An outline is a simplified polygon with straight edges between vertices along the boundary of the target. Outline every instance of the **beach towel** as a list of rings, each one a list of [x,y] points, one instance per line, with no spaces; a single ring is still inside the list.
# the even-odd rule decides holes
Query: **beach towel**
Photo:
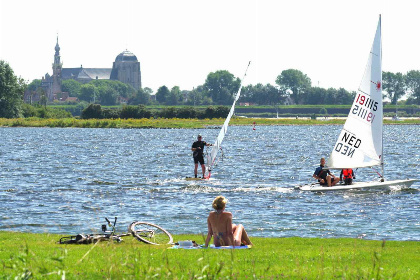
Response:
[[[169,248],[170,249],[249,249],[253,247],[251,245],[233,246],[223,246],[217,247],[212,244],[208,247],[204,247],[204,245],[198,246],[185,246],[175,245]]]

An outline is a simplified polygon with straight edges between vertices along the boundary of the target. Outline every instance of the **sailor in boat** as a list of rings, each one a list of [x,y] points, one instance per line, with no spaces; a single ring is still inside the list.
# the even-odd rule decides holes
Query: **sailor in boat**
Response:
[[[325,165],[325,158],[321,158],[320,162],[320,166],[317,168],[316,169],[313,175],[313,178],[317,179],[320,184],[322,185],[326,185],[329,187],[336,185],[339,181],[340,179],[334,175],[327,169],[323,169]]]
[[[201,134],[199,134],[196,141],[192,144],[193,157],[195,165],[194,174],[196,179],[197,177],[198,167],[198,163],[200,163],[202,170],[202,178],[204,178],[205,174],[205,169],[203,153],[205,145],[206,146],[212,146],[212,144],[207,143],[204,141],[202,141],[202,137]]]
[[[354,171],[351,169],[342,169],[340,173],[340,182],[344,182],[345,185],[351,185],[354,178],[355,180],[356,178],[354,174]]]
[[[222,246],[234,246],[249,245],[253,245],[249,238],[242,224],[237,224],[239,225],[232,224],[232,213],[224,211],[226,206],[227,200],[224,196],[218,196],[213,200],[212,206],[215,211],[210,213],[207,220],[208,226],[208,234],[205,242],[205,246],[208,247],[210,241],[213,236],[214,245],[217,247]]]

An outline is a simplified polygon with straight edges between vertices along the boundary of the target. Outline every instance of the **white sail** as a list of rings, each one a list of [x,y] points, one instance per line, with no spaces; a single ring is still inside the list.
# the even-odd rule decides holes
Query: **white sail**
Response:
[[[215,142],[212,147],[211,151],[207,159],[207,173],[206,177],[210,179],[212,169],[216,161],[216,158],[222,142],[227,131],[228,125],[233,114],[234,113],[235,105],[240,96],[241,91],[243,82],[244,78],[245,80],[246,73],[250,64],[250,62],[249,62],[247,67],[239,89],[235,96],[233,104],[225,121],[223,125]]]
[[[357,92],[349,114],[343,128],[333,149],[327,164],[329,168],[335,169],[366,167],[382,164],[382,135],[383,115],[382,92],[382,64],[381,60],[382,56],[381,43],[381,19],[379,19],[374,41],[371,50],[363,78]]]

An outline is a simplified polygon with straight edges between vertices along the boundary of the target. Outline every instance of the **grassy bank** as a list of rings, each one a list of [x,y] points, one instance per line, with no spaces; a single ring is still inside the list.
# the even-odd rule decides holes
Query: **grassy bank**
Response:
[[[420,243],[413,241],[374,241],[355,239],[264,238],[253,238],[254,248],[247,250],[169,250],[164,247],[152,246],[141,243],[130,237],[125,237],[123,243],[101,243],[94,245],[56,245],[60,235],[15,233],[2,231],[0,235],[0,257],[2,264],[0,271],[0,278],[31,279],[192,279],[279,279],[420,279]],[[202,236],[174,236],[174,241],[192,239],[202,243]]]
[[[8,119],[0,118],[0,126],[15,127],[69,127],[92,128],[204,128],[214,126],[219,126],[223,125],[224,119],[206,119],[202,120],[196,119],[85,119],[68,118],[60,119],[26,118],[12,119]],[[290,119],[244,118],[233,118],[229,125],[250,125],[254,122],[258,125],[315,125],[344,124],[344,119],[313,120],[309,119]],[[401,121],[384,120],[384,124],[420,124],[420,119],[408,119]]]

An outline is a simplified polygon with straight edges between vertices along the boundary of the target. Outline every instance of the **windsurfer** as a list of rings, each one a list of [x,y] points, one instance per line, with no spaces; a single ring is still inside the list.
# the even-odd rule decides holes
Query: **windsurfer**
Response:
[[[241,246],[241,244],[248,245],[253,245],[249,238],[242,224],[237,224],[239,225],[232,224],[232,213],[228,212],[224,212],[226,206],[227,200],[224,196],[218,196],[213,200],[212,206],[215,211],[210,213],[207,220],[208,228],[208,234],[205,243],[205,245],[207,248],[212,237],[214,238],[214,244],[216,247],[223,246]]]
[[[328,185],[328,187],[330,187],[336,185],[339,181],[340,179],[334,175],[327,169],[323,169],[325,164],[325,158],[321,158],[320,162],[320,166],[317,168],[316,169],[313,175],[313,178],[317,179],[320,184],[323,185]]]
[[[204,141],[202,141],[202,136],[199,134],[196,141],[192,144],[192,146],[191,150],[193,151],[193,156],[195,165],[194,174],[196,179],[197,177],[198,167],[198,163],[200,163],[202,170],[203,177],[204,179],[205,173],[205,168],[203,155],[203,151],[205,146],[212,146],[211,144],[207,143]]]

